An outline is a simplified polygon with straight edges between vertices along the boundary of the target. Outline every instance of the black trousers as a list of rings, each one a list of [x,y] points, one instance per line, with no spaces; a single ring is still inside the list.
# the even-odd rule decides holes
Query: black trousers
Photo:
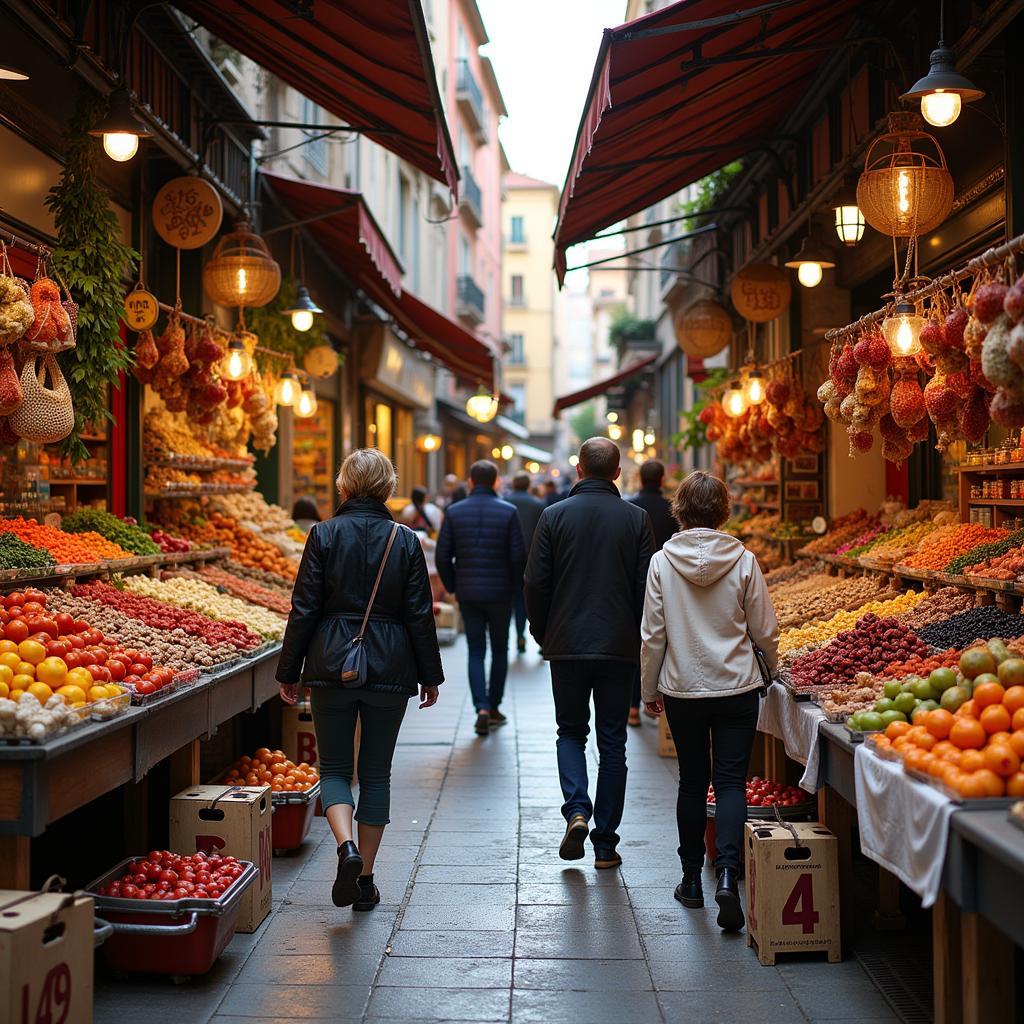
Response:
[[[702,865],[704,860],[704,835],[707,821],[706,803],[709,781],[714,783],[716,802],[716,868],[740,868],[742,861],[743,826],[746,819],[746,776],[755,735],[759,704],[758,690],[722,697],[685,699],[664,696],[665,713],[676,748],[679,767],[679,786],[677,802],[677,821],[679,836],[679,855],[684,865]]]

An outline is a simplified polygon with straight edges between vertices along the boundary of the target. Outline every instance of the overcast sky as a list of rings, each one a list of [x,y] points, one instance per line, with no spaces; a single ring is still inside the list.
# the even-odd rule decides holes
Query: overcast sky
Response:
[[[501,138],[513,170],[546,180],[562,187],[591,79],[603,29],[623,23],[627,0],[477,0],[491,42],[481,51],[492,58],[509,115],[501,130]]]

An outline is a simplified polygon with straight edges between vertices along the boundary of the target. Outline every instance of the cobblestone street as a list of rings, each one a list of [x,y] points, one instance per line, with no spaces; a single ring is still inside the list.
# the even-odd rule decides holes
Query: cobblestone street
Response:
[[[408,712],[394,767],[392,819],[375,873],[383,901],[374,913],[358,914],[332,907],[328,891],[336,869],[336,848],[322,817],[299,854],[274,860],[274,912],[255,935],[237,935],[209,977],[155,992],[153,980],[107,979],[98,982],[95,1020],[176,1024],[238,1020],[591,1022],[730,1021],[736,1024],[834,1020],[893,1021],[897,1019],[854,959],[832,967],[818,958],[762,968],[742,935],[723,936],[716,926],[710,870],[705,881],[707,908],[687,911],[671,895],[679,877],[674,820],[675,763],[657,756],[657,731],[649,721],[629,735],[629,779],[620,871],[596,872],[589,858],[570,866],[556,856],[562,830],[548,671],[534,648],[511,664],[506,708],[510,724],[484,739],[473,735],[462,642],[444,652],[448,679],[436,709]]]

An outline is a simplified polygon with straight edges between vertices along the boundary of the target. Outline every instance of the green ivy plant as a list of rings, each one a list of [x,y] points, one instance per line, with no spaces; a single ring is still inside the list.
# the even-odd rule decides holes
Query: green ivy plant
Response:
[[[680,450],[697,449],[707,444],[706,425],[700,422],[699,416],[709,403],[718,400],[709,394],[726,382],[730,372],[724,368],[716,368],[709,371],[706,379],[694,386],[701,395],[690,410],[681,414],[682,430],[671,438],[673,443]]]
[[[609,328],[609,339],[621,361],[627,342],[653,340],[655,337],[655,321],[651,319],[640,318],[629,311],[624,305],[620,305],[616,310]]]
[[[249,309],[245,311],[246,328],[259,337],[259,345],[291,356],[301,369],[302,359],[309,350],[320,345],[330,345],[330,340],[319,319],[314,317],[313,326],[306,332],[297,331],[291,326],[291,317],[283,313],[295,300],[298,285],[294,278],[286,276],[282,280],[278,293],[272,301],[263,307]],[[257,363],[261,370],[267,368],[267,357],[257,352]],[[282,369],[278,361],[271,361],[270,368],[278,371]]]
[[[122,240],[121,226],[109,202],[109,196],[98,180],[95,163],[99,148],[98,140],[87,133],[105,106],[100,95],[83,87],[78,104],[67,129],[65,162],[58,183],[50,189],[46,202],[54,217],[58,241],[52,255],[51,270],[64,281],[78,307],[77,346],[58,357],[74,399],[76,425],[61,447],[74,464],[90,456],[80,436],[87,425],[113,421],[108,406],[108,389],[119,385],[119,374],[130,369],[134,359],[120,339],[120,323],[123,312],[124,285],[133,272],[139,255]]]

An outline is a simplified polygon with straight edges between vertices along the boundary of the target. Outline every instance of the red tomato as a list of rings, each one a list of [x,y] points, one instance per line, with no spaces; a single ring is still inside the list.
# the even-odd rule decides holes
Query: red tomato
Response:
[[[50,640],[46,645],[47,655],[53,657],[59,657],[63,658],[65,654],[69,653],[71,648],[66,640]]]
[[[90,628],[88,623],[83,620],[74,620],[73,627],[75,634],[81,634]]]
[[[27,600],[23,606],[23,613],[29,616],[37,616],[42,614],[43,610],[43,606],[38,602],[30,600]]]
[[[148,672],[147,666],[140,662],[133,662],[129,668],[130,673],[143,676]]]
[[[26,623],[19,619],[13,619],[4,626],[4,634],[5,638],[16,643],[20,643],[29,637],[30,631]]]
[[[136,691],[141,694],[146,695],[156,692],[158,688],[153,682],[146,680],[140,680],[135,686]]]
[[[139,653],[137,656],[137,662],[143,665],[147,671],[152,668],[153,664],[152,657],[147,654]]]
[[[129,883],[120,886],[120,895],[126,898],[134,898],[139,895],[139,888],[133,884]]]
[[[110,671],[103,665],[89,665],[88,670],[97,683],[109,683],[112,679]]]
[[[4,601],[5,608],[19,607],[23,606],[26,599],[24,592],[15,591],[5,596]]]
[[[104,667],[113,681],[120,681],[124,679],[126,673],[125,666],[119,661],[111,659]]]
[[[25,598],[26,602],[34,602],[40,604],[41,606],[45,606],[47,602],[47,595],[43,592],[37,589],[26,589],[25,594]]]
[[[67,638],[69,644],[71,645],[72,649],[80,651],[85,648],[85,642],[81,636],[76,634],[70,634]]]
[[[93,646],[90,650],[94,657],[97,664],[106,664],[108,660],[109,655],[105,648],[101,646]]]
[[[89,627],[82,634],[87,644],[92,645],[98,645],[103,639],[103,633],[97,629]]]
[[[69,633],[73,632],[74,620],[70,614],[63,612],[59,612],[54,617],[61,635],[65,635]]]

